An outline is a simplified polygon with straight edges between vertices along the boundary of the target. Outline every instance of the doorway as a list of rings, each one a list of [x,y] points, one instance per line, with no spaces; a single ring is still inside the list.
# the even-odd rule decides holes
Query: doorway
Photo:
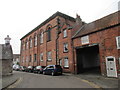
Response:
[[[77,49],[76,48],[77,60],[77,72],[78,74],[82,73],[91,74],[89,73],[94,74],[100,74],[100,66],[99,51],[99,46],[97,45],[93,46],[89,46],[81,47]]]
[[[109,57],[106,57],[106,63],[107,75],[109,77],[117,77],[117,73],[116,66],[115,57],[111,56],[107,56]]]

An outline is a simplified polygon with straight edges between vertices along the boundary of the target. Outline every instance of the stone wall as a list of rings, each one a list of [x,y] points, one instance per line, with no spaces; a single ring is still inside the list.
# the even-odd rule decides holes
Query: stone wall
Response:
[[[7,44],[9,45],[5,44],[1,44],[3,45],[0,45],[0,51],[1,49],[0,57],[1,55],[0,59],[0,63],[1,65],[0,66],[2,66],[0,72],[1,75],[8,75],[12,74],[12,67],[13,61],[12,63],[13,59],[13,54],[11,45]]]

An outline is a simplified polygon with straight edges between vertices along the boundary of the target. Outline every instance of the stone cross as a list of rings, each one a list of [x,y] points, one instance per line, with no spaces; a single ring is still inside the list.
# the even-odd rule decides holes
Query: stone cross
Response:
[[[11,37],[10,39],[9,35],[7,35],[7,37],[5,39],[5,44],[10,44]]]

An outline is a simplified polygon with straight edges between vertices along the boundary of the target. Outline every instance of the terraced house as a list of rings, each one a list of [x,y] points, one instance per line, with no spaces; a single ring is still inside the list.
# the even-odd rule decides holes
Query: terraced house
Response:
[[[117,77],[120,72],[119,68],[120,62],[120,31],[119,26],[120,28],[120,23],[118,20],[119,12],[116,12],[100,19],[93,22],[87,24],[87,23],[83,22],[79,15],[76,15],[76,18],[71,17],[65,14],[58,12],[54,14],[34,29],[27,34],[21,38],[21,57],[20,62],[22,66],[30,66],[28,65],[37,66],[37,65],[46,66],[52,64],[60,64],[63,68],[64,72],[79,73],[81,73],[94,70],[93,71],[92,73],[96,73],[97,72],[101,74],[102,75],[110,77]]]

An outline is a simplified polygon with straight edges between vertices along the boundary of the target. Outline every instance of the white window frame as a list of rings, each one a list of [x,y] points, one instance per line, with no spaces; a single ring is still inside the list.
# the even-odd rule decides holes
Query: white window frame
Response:
[[[43,53],[40,53],[40,61],[43,61]]]
[[[81,37],[81,44],[89,44],[89,36],[88,35],[86,36]]]
[[[41,32],[40,35],[40,43],[43,43],[43,32]]]
[[[67,30],[66,28],[63,32],[63,37],[67,37]]]
[[[32,48],[32,37],[30,40],[30,48]]]
[[[47,60],[50,61],[52,60],[52,52],[50,51],[48,52],[47,53]]]
[[[116,39],[117,49],[120,49],[120,36],[117,36]]]
[[[23,47],[22,47],[24,51],[25,49],[25,42],[23,42]]]
[[[68,57],[65,57],[64,60],[64,67],[67,68],[69,67],[69,64]]]
[[[22,58],[22,63],[24,63],[24,55]]]
[[[34,41],[34,45],[37,46],[37,35],[35,35]]]
[[[34,62],[38,61],[37,60],[37,54],[34,54]]]
[[[29,58],[29,62],[32,62],[32,55],[30,55]]]
[[[28,62],[29,57],[27,55],[26,58],[26,62]]]
[[[68,43],[65,43],[63,44],[64,52],[68,52],[68,47]],[[66,47],[67,49],[67,50],[65,49]]]
[[[26,46],[27,44],[26,49],[28,49],[28,46],[29,44],[27,40],[26,44]]]
[[[62,66],[62,59],[59,60],[59,65]]]

